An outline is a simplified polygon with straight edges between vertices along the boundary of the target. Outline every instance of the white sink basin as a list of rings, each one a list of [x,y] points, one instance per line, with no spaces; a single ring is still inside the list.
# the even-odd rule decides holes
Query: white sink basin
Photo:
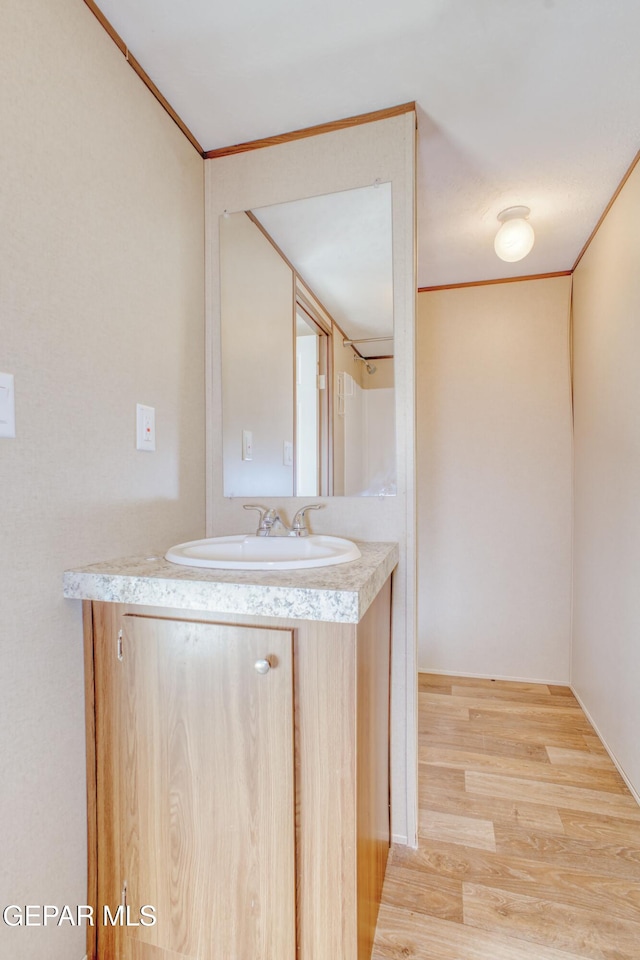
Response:
[[[315,535],[304,537],[258,537],[254,535],[239,535],[213,538],[187,542],[173,547],[164,555],[168,561],[189,566],[225,569],[260,570],[287,570],[336,565],[358,559],[361,555],[357,546],[349,540],[333,536]]]

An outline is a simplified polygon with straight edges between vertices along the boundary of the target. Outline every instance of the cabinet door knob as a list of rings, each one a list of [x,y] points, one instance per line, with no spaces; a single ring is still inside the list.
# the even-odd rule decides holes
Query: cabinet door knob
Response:
[[[263,675],[269,672],[271,665],[268,659],[260,659],[255,662],[254,667],[257,673]]]

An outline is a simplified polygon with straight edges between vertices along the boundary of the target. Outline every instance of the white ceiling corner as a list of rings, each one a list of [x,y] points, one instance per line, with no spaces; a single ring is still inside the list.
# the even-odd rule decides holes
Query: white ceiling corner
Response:
[[[239,4],[213,4],[208,0],[98,0],[102,10],[155,83],[206,150],[225,146],[416,100],[419,126],[418,214],[420,287],[566,270],[571,267],[640,146],[640,3],[636,0],[418,0],[371,0],[365,5],[355,0],[272,0],[268,5],[252,0]],[[506,264],[496,258],[493,245],[499,211],[513,204],[529,205],[537,239],[532,253],[521,263]]]

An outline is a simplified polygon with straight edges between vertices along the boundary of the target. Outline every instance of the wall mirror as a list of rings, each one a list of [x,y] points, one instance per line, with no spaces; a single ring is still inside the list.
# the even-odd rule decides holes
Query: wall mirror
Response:
[[[219,218],[224,496],[228,497],[394,496],[396,489],[391,183],[377,183],[371,186],[249,210],[225,213]]]

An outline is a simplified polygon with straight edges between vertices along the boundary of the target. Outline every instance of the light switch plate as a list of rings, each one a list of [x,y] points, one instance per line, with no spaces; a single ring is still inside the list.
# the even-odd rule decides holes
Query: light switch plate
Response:
[[[6,373],[0,373],[0,438],[16,438],[15,421],[15,406],[14,375]]]
[[[248,430],[242,430],[242,457],[243,461],[251,461],[252,459],[253,440],[252,431]]]
[[[136,444],[137,450],[149,452],[155,452],[156,447],[155,432],[155,408],[148,405],[136,404]]]

